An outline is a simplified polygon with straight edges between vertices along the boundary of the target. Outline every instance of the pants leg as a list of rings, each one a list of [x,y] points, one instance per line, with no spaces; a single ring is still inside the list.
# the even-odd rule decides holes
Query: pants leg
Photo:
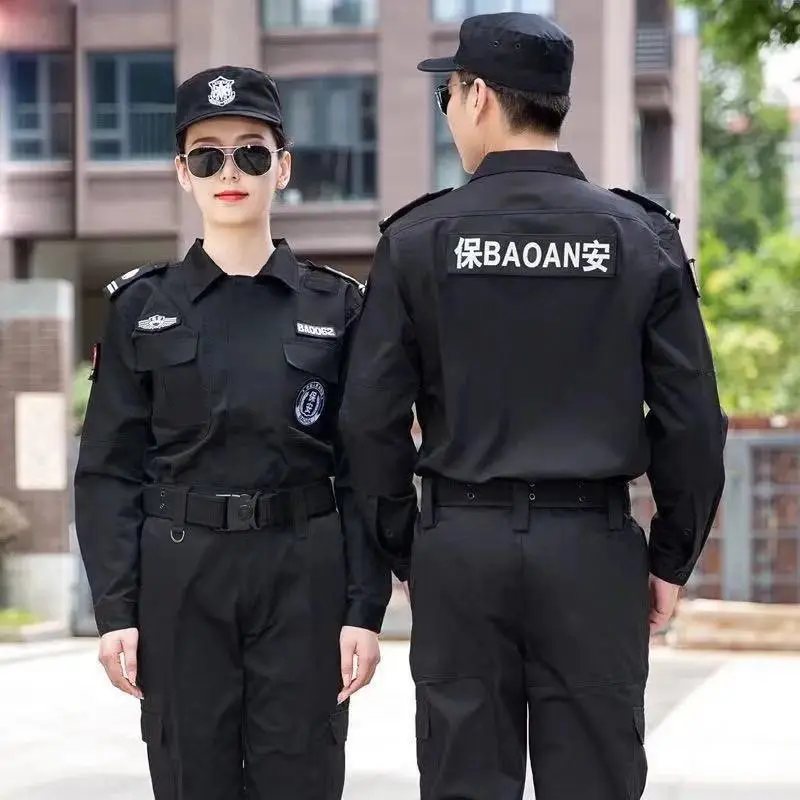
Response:
[[[438,508],[434,527],[419,527],[413,548],[411,571],[412,624],[410,662],[417,693],[416,725],[421,800],[522,800],[526,760],[526,704],[523,663],[518,634],[518,609],[521,601],[520,536],[512,533],[507,514],[499,510]]]
[[[241,730],[242,706],[242,670],[237,618],[238,587],[241,583],[241,564],[246,562],[245,539],[223,536],[201,528],[187,527],[183,541],[173,542],[168,521],[150,520],[144,530],[142,544],[142,594],[140,630],[140,672],[144,699],[142,703],[142,736],[146,743],[155,800],[237,800],[243,797]]]
[[[310,519],[299,529],[273,533],[253,542],[257,552],[250,564],[269,564],[267,571],[250,569],[250,607],[244,617],[245,761],[247,800],[340,800],[343,791],[349,703],[336,707],[341,684],[339,639],[344,617],[346,593],[344,547],[338,514]]]
[[[644,790],[647,768],[644,746],[644,694],[648,671],[649,633],[648,549],[641,529],[628,517],[622,529],[611,529],[605,512],[566,510],[537,510],[532,513],[531,530],[524,542],[525,605],[530,611],[526,618],[526,680],[530,711],[530,753],[537,800],[639,800]]]

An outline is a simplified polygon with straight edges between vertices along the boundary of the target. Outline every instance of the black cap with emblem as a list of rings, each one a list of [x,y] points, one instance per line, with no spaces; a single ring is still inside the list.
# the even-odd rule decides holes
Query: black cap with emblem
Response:
[[[574,56],[573,42],[563,30],[550,20],[535,14],[505,12],[473,16],[464,20],[460,29],[459,46],[453,57],[427,59],[418,64],[418,69],[425,72],[469,72],[498,85],[512,90],[563,95],[569,94]]]
[[[190,124],[219,116],[241,116],[264,121],[282,133],[283,120],[279,94],[274,80],[264,72],[254,69],[227,65],[202,71],[190,77],[178,86],[176,94],[175,134],[178,138]]]

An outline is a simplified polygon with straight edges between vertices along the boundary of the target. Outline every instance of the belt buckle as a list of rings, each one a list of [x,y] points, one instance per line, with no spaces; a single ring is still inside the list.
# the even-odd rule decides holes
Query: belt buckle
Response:
[[[256,515],[259,492],[253,495],[241,493],[242,494],[222,494],[217,496],[227,498],[225,527],[218,529],[223,532],[238,532],[258,529],[259,525]]]

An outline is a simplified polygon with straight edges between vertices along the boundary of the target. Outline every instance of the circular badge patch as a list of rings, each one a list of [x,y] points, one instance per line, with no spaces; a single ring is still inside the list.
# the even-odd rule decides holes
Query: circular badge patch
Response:
[[[298,423],[304,426],[310,426],[317,422],[321,416],[325,405],[325,388],[321,382],[313,380],[306,383],[299,391],[295,403],[295,416]]]

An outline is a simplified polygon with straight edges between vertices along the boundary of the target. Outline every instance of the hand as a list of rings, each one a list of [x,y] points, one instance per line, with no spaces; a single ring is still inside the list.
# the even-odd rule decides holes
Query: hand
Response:
[[[343,688],[338,697],[339,704],[371,682],[380,660],[380,652],[378,634],[369,630],[347,626],[342,629],[340,637],[341,667]],[[354,674],[354,659],[356,670]]]
[[[650,609],[650,636],[655,635],[666,628],[674,612],[680,590],[680,586],[669,583],[651,574],[649,579],[651,600]]]
[[[137,669],[137,653],[139,633],[135,627],[107,633],[100,638],[100,645],[99,660],[112,684],[122,691],[142,700],[143,694],[136,685]],[[124,668],[120,660],[121,655],[124,659]]]

